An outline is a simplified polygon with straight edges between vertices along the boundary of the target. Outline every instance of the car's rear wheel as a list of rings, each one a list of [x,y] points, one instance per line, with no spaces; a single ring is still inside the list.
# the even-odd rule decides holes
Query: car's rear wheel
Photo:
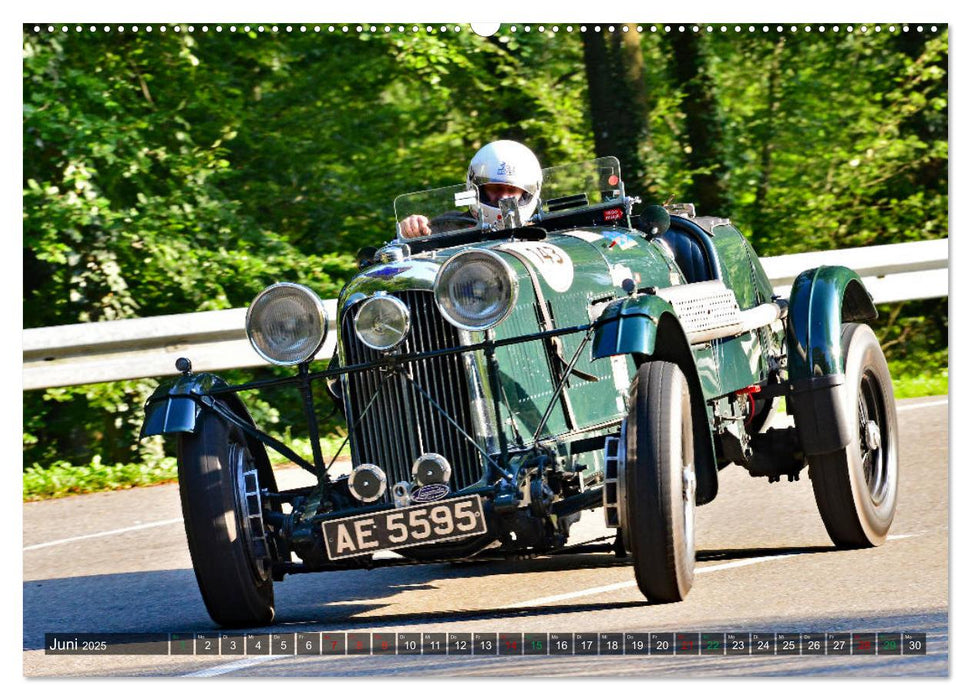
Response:
[[[695,558],[695,476],[693,450],[692,417],[688,384],[680,368],[671,362],[653,361],[641,365],[632,386],[631,409],[626,422],[622,524],[625,542],[632,555],[636,581],[647,600],[658,602],[676,602],[684,599],[692,586]]]
[[[842,450],[808,457],[809,471],[818,508],[830,538],[840,548],[857,548],[877,546],[885,540],[896,510],[898,467],[898,440],[896,415],[891,378],[882,350],[872,330],[864,324],[843,324],[841,342],[844,364],[844,409],[852,415],[846,416],[853,431],[853,440]]]
[[[242,431],[214,414],[204,411],[200,416],[194,433],[181,433],[178,444],[178,472],[184,522],[193,567],[204,603],[212,619],[218,624],[229,627],[256,626],[270,623],[274,616],[274,604],[270,546],[264,522],[258,472],[255,461]]]

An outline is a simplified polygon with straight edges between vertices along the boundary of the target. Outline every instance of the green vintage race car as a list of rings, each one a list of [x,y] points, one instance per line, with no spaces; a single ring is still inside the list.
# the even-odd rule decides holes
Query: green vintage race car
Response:
[[[867,322],[877,313],[859,276],[843,266],[807,270],[795,280],[788,299],[777,297],[752,247],[728,219],[696,215],[691,205],[643,207],[625,192],[617,159],[601,159],[544,170],[542,206],[525,222],[514,206],[502,206],[502,224],[484,228],[468,215],[479,194],[462,186],[402,196],[394,202],[397,221],[417,212],[431,216],[432,234],[396,241],[362,256],[360,272],[346,284],[337,301],[337,352],[325,370],[310,370],[330,325],[322,300],[307,287],[283,282],[264,289],[249,307],[246,330],[256,352],[271,363],[295,367],[293,376],[234,386],[179,359],[180,378],[158,389],[147,403],[143,435],[176,434],[180,487],[188,544],[203,599],[213,620],[228,627],[267,624],[274,619],[273,582],[294,573],[577,551],[567,540],[582,511],[601,508],[610,537],[595,546],[616,556],[629,556],[641,591],[649,601],[680,602],[691,589],[695,557],[695,508],[717,497],[720,470],[734,463],[758,477],[794,480],[807,465],[820,513],[833,543],[844,548],[878,546],[886,537],[897,499],[897,427],[890,375],[880,347]],[[252,423],[240,393],[288,383],[303,396],[314,459],[306,460]],[[312,385],[324,381],[346,417],[352,464],[342,470],[321,455]],[[314,486],[279,491],[266,449],[274,449],[314,475]],[[782,398],[793,419],[788,427],[772,425]]]

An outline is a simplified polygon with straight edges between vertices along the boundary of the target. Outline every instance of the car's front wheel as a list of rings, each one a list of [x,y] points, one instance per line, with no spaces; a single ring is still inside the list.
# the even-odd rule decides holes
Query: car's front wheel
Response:
[[[692,586],[695,560],[695,474],[693,452],[692,418],[689,389],[685,376],[678,366],[670,362],[655,361],[642,364],[632,385],[631,408],[625,425],[626,449],[623,484],[624,512],[622,518],[624,541],[631,553],[637,585],[648,600],[658,602],[676,602],[684,599]]]
[[[897,497],[898,455],[897,421],[890,373],[879,343],[872,330],[864,324],[843,324],[841,342],[844,364],[844,405],[853,433],[851,443],[842,450],[808,457],[809,472],[818,509],[831,540],[840,548],[857,548],[877,546],[884,541],[895,514]]]
[[[204,411],[200,416],[194,433],[181,433],[178,444],[178,472],[184,522],[193,567],[204,603],[212,619],[218,624],[229,627],[255,626],[269,624],[274,618],[274,603],[270,548],[264,523],[257,466],[242,431],[214,414]]]

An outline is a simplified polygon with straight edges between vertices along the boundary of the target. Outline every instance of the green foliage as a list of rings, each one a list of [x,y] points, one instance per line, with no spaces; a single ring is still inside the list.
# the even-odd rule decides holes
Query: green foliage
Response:
[[[948,394],[949,341],[948,299],[934,299],[882,305],[878,307],[879,317],[872,325],[888,360],[894,383],[894,393],[899,398]]]
[[[142,459],[129,463],[103,464],[100,455],[96,454],[88,464],[74,464],[66,460],[52,460],[45,465],[35,464],[23,470],[23,501],[35,501],[80,494],[123,489],[178,481],[177,466],[174,457],[164,457],[156,459]],[[324,458],[329,461],[336,457],[348,458],[351,453],[344,439],[347,433],[339,430],[334,434],[324,437],[321,441]],[[309,440],[305,438],[293,438],[288,426],[283,433],[274,433],[274,437],[285,441],[300,456],[312,462],[312,448]],[[269,455],[272,465],[277,466],[290,464],[289,460],[270,450]]]
[[[26,468],[23,475],[23,501],[34,501],[92,492],[114,490],[164,483],[177,480],[177,468],[174,458],[168,458],[156,463],[103,464],[97,455],[90,465],[78,466],[65,461],[57,461],[43,467],[36,465]]]
[[[25,321],[28,327],[243,306],[268,282],[285,278],[311,284],[326,296],[335,294],[350,265],[349,256],[302,256],[284,235],[249,216],[233,193],[225,191],[221,182],[232,169],[229,146],[235,135],[236,119],[207,95],[223,91],[205,80],[191,35],[82,35],[59,38],[27,34],[24,47],[24,183]]]
[[[947,395],[949,388],[948,369],[946,365],[946,357],[943,357],[944,366],[939,368],[930,368],[925,366],[918,368],[914,368],[912,363],[891,361],[889,364],[892,377],[895,397],[899,399],[932,396]],[[909,374],[913,371],[917,371],[917,374]]]
[[[487,39],[468,31],[366,31],[276,32],[53,32],[23,32],[23,182],[24,326],[34,327],[245,306],[264,285],[281,280],[301,281],[329,299],[352,273],[355,250],[393,237],[395,195],[463,181],[469,154],[492,138],[514,138],[529,143],[547,165],[606,155],[596,153],[580,32],[504,30]],[[718,135],[723,163],[700,166],[685,110],[693,85],[680,83],[671,36],[645,31],[640,39],[649,130],[638,153],[649,171],[645,202],[682,198],[712,174],[734,204],[731,216],[763,255],[941,237],[947,235],[947,34],[795,32],[746,36],[716,33],[699,36],[698,73],[707,77],[702,99],[711,100],[708,133]],[[143,403],[158,381],[148,379],[24,393],[24,464],[166,464],[162,440],[136,441]],[[939,390],[947,365],[947,302],[918,302],[881,310],[880,337],[901,375],[932,378],[914,390]],[[258,422],[301,443],[302,407],[295,392],[283,389],[246,400]],[[277,375],[279,369],[227,373],[230,382]],[[331,405],[323,392],[315,398],[324,414]],[[331,415],[326,426],[335,431],[341,422]]]
[[[124,462],[137,460],[156,461],[164,454],[160,439],[152,439],[141,442],[136,441],[142,418],[140,408],[157,383],[151,380],[133,380],[129,381],[49,389],[44,391],[24,392],[24,464],[49,464],[59,460],[82,464],[95,457]]]
[[[350,458],[350,448],[346,441],[346,430],[342,428],[335,428],[335,433],[322,437],[321,446],[323,457],[327,463],[336,458],[341,459]],[[309,462],[313,461],[311,441],[305,438],[293,438],[289,425],[278,438],[285,441],[297,454]],[[270,450],[268,455],[272,465],[282,465],[291,463],[286,458]]]
[[[947,233],[947,178],[946,79],[947,31],[924,39],[916,59],[904,53],[900,39],[886,32],[879,34],[844,33],[839,35],[797,32],[791,35],[740,38],[721,36],[713,37],[713,68],[726,121],[726,141],[733,198],[738,205],[732,215],[752,237],[759,254],[778,254],[944,237]]]

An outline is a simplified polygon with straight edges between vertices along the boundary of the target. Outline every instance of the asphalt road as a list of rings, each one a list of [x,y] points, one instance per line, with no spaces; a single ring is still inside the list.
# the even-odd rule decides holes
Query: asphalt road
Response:
[[[607,554],[580,554],[527,560],[386,568],[369,571],[299,575],[276,584],[277,624],[257,632],[479,632],[483,633],[678,632],[906,632],[926,634],[927,654],[916,656],[371,656],[56,656],[43,653],[45,632],[219,632],[205,613],[191,567],[182,526],[177,486],[167,485],[24,505],[23,664],[25,676],[412,676],[514,675],[627,677],[632,676],[942,676],[948,673],[949,644],[948,537],[948,397],[900,401],[901,477],[897,515],[886,545],[873,550],[837,551],[832,547],[819,518],[808,479],[771,484],[732,466],[722,472],[719,497],[698,511],[696,578],[688,600],[674,605],[647,605],[636,588],[629,563]],[[579,542],[605,534],[600,510],[585,512],[570,541]],[[300,470],[282,470],[280,482],[303,478]]]

